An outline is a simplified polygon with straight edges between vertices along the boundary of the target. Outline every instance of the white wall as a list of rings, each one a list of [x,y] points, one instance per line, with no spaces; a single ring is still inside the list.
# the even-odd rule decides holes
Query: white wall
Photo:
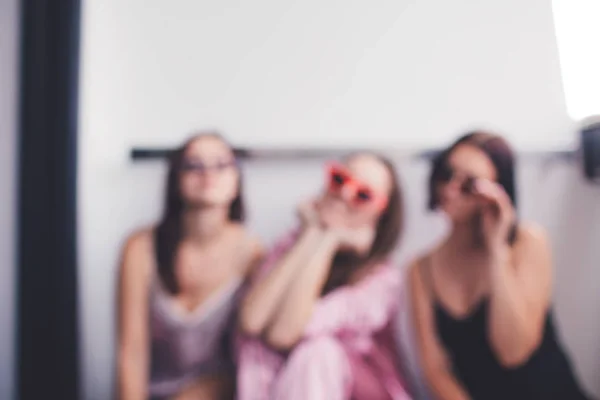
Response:
[[[342,140],[346,146],[391,145],[403,149],[435,146],[469,125],[485,123],[505,132],[521,148],[555,147],[564,145],[570,125],[564,104],[550,1],[406,0],[289,0],[285,1],[193,0],[94,0],[84,2],[84,63],[89,72],[103,77],[95,81],[95,96],[111,102],[111,123],[119,123],[122,139],[161,143],[203,124],[224,128],[239,146],[335,146]],[[120,88],[118,96],[111,92],[114,85]]]
[[[185,60],[152,51],[163,46],[147,30],[159,30],[166,33],[194,27],[194,15],[183,21],[174,20],[168,11],[157,6],[166,2],[90,0],[84,3],[79,156],[79,248],[82,351],[84,399],[110,399],[114,373],[114,288],[119,248],[125,236],[134,228],[155,221],[161,206],[164,169],[160,162],[132,164],[127,158],[130,147],[137,144],[177,144],[193,129],[216,125],[226,129],[240,119],[246,122],[253,136],[232,134],[241,144],[277,142],[278,137],[261,135],[255,127],[267,125],[279,113],[283,113],[288,125],[282,130],[270,131],[284,134],[304,120],[304,107],[257,111],[263,97],[244,103],[249,108],[232,107],[241,113],[215,117],[200,107],[194,116],[194,97],[187,97],[184,82],[171,86],[170,75],[156,75],[156,64],[167,67],[175,61],[190,85],[202,75],[215,79],[215,85],[225,83],[218,67],[228,70],[229,64],[213,65],[205,71],[201,62],[185,66]],[[522,216],[539,221],[551,231],[556,257],[556,306],[560,327],[586,387],[600,395],[600,271],[594,263],[600,252],[593,242],[594,234],[600,234],[600,189],[584,185],[575,166],[562,163],[529,162],[519,167]],[[320,162],[256,162],[246,165],[246,188],[251,216],[250,227],[269,242],[292,223],[294,204],[320,187]],[[405,239],[397,256],[400,264],[438,238],[444,229],[438,218],[425,212],[425,182],[428,166],[421,162],[397,159],[406,192],[408,224]],[[548,103],[528,101],[532,119],[515,120],[509,113],[501,125],[515,127],[510,133],[541,129],[557,142],[570,143],[573,138],[568,133],[572,122],[567,120],[558,77],[551,73],[535,83],[537,90],[553,99]],[[415,120],[411,110],[401,106],[388,110],[400,121],[411,121],[403,132],[443,144],[443,136],[452,135],[455,128],[442,129],[433,123],[440,115],[428,109],[424,98],[435,99],[443,81],[418,89],[433,91],[419,101],[421,117]],[[512,0],[493,4],[516,15],[537,16],[538,26],[520,24],[521,28],[545,32],[551,24],[548,2]],[[371,131],[344,138],[340,130],[324,136],[340,147],[373,138]],[[444,8],[444,15],[451,19],[472,6],[483,11],[482,2],[452,2],[457,8]],[[519,94],[503,92],[498,84],[488,95],[507,105],[519,99]],[[245,18],[251,22],[262,13],[281,12],[282,2],[272,2],[268,8],[257,8]],[[238,6],[237,2],[229,0],[220,2],[195,2],[219,15],[217,8]],[[522,146],[546,147],[545,138],[520,134]],[[448,83],[447,99],[461,100],[471,95]],[[276,82],[279,89],[301,90],[304,82],[291,79]],[[137,14],[153,15],[154,26],[139,26]],[[491,114],[475,106],[472,118],[486,121]],[[427,66],[432,73],[444,70],[445,63]],[[223,38],[216,33],[210,38],[218,49]],[[447,4],[442,0],[422,2],[430,6]],[[163,26],[158,23],[161,13],[170,23]],[[219,99],[205,98],[202,104],[219,103]],[[439,112],[451,115],[456,104]],[[556,51],[550,42],[543,48],[550,53]],[[182,0],[177,7],[188,7],[191,3]],[[509,58],[516,49],[504,48]],[[440,133],[437,137],[425,137],[433,131]],[[412,7],[417,2],[405,2],[405,7]],[[253,76],[244,75],[249,86]],[[246,35],[246,31],[238,33],[241,41]],[[148,76],[153,77],[148,86],[144,85]],[[320,26],[335,28],[334,22]],[[412,43],[418,44],[421,37],[414,37]],[[415,74],[423,69],[412,65]],[[141,57],[131,59],[129,51]],[[172,13],[181,14],[173,4]],[[289,12],[286,21],[295,14]],[[134,72],[145,78],[136,78]]]
[[[15,392],[15,349],[15,331],[16,327],[15,310],[15,271],[16,221],[15,217],[16,211],[16,176],[17,150],[18,68],[19,28],[18,0],[0,0],[0,186],[0,191],[2,198],[0,205],[0,387],[0,398],[9,400],[14,398]]]

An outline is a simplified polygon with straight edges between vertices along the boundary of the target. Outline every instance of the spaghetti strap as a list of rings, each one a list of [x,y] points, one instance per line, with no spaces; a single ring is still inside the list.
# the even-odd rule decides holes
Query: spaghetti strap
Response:
[[[431,268],[431,255],[427,255],[420,261],[420,269],[421,277],[432,300],[435,302],[437,298]]]

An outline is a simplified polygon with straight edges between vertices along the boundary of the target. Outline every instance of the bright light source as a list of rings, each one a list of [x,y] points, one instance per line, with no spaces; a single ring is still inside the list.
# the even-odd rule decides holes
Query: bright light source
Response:
[[[600,0],[552,0],[557,41],[568,114],[574,119],[579,120],[594,115],[600,114]]]

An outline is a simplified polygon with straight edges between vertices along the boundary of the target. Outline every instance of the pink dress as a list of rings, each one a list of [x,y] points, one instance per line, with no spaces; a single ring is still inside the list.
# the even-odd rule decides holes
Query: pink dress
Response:
[[[389,400],[410,400],[398,372],[395,358],[396,354],[390,322],[399,304],[401,279],[397,269],[385,264],[377,267],[371,274],[355,285],[338,288],[324,296],[316,303],[313,316],[306,327],[302,341],[286,356],[270,348],[259,339],[248,337],[238,333],[236,340],[237,376],[237,400],[244,400]],[[297,234],[292,234],[277,244],[257,274],[259,280],[272,268],[279,258],[289,250],[295,242]]]

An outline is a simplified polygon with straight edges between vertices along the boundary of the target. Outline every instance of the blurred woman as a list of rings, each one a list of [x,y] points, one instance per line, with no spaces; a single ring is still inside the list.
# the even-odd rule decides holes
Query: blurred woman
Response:
[[[264,265],[258,271],[240,310],[241,335],[238,350],[238,400],[264,400],[408,399],[396,370],[390,321],[398,302],[399,272],[387,262],[400,236],[402,221],[401,193],[393,167],[388,161],[370,154],[355,154],[342,163],[329,165],[326,171],[326,190],[316,199],[300,207],[301,227],[276,245]]]
[[[141,230],[130,237],[124,249],[120,278],[118,367],[120,399],[125,400],[168,399],[196,399],[209,400],[227,398],[234,382],[234,373],[228,351],[227,331],[232,320],[239,288],[250,268],[261,255],[260,245],[243,227],[244,215],[240,171],[231,147],[218,134],[206,133],[192,138],[173,154],[169,167],[165,205],[163,217],[155,227]]]
[[[439,400],[545,399],[584,399],[556,334],[550,305],[552,282],[550,247],[545,232],[539,227],[516,220],[516,195],[513,152],[502,138],[489,133],[477,132],[462,137],[435,160],[430,180],[430,208],[442,210],[451,222],[451,231],[443,242],[413,264],[409,274],[417,337],[424,373],[432,391]]]

